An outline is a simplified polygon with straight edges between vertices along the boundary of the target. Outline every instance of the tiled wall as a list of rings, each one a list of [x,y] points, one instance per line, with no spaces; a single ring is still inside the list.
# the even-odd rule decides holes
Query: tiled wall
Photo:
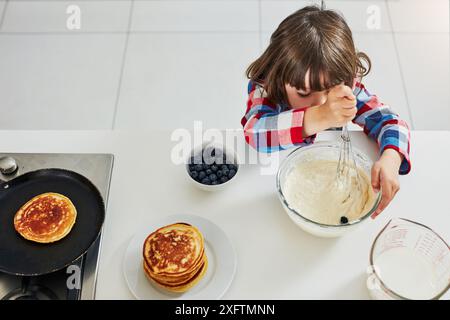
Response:
[[[316,1],[214,0],[181,1],[161,0],[94,0],[90,1],[22,0],[0,1],[0,129],[155,129],[192,128],[194,120],[202,120],[205,127],[236,128],[245,109],[246,90],[245,67],[259,55],[267,44],[271,33],[282,19],[295,10]],[[449,66],[449,4],[447,0],[392,0],[384,1],[344,0],[326,1],[326,7],[342,11],[352,29],[357,47],[370,55],[373,65],[372,73],[364,80],[367,87],[409,121],[414,129],[450,129]],[[68,5],[77,4],[81,11],[81,29],[69,31],[66,26]],[[367,28],[368,6],[374,6],[380,13],[380,28],[375,30]]]

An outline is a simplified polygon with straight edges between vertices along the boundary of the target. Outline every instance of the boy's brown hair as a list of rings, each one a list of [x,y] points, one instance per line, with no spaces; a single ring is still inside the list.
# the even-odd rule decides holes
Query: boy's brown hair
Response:
[[[246,74],[249,79],[263,86],[267,92],[269,99],[276,103],[287,103],[285,84],[289,84],[295,88],[305,90],[305,75],[309,69],[310,91],[321,91],[343,82],[348,86],[352,87],[354,78],[360,76],[364,76],[370,71],[371,65],[370,59],[365,53],[356,51],[352,37],[352,33],[345,20],[339,13],[331,10],[323,10],[315,6],[307,6],[295,12],[283,20],[271,37],[269,45],[263,54],[247,68]]]

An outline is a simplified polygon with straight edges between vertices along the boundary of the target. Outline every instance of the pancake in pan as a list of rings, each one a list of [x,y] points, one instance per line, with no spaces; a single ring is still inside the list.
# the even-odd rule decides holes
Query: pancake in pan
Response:
[[[51,243],[62,239],[70,232],[76,220],[77,212],[75,207],[69,198],[57,193],[44,193],[33,198],[20,208],[14,218],[14,226],[17,232],[23,237],[28,240],[40,243]]]

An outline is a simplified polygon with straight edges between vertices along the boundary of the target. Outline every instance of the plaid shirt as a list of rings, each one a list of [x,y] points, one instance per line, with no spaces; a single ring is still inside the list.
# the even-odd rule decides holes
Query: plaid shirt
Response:
[[[295,147],[303,147],[314,142],[316,135],[304,137],[302,132],[304,113],[307,107],[295,109],[285,105],[274,104],[267,99],[267,93],[261,86],[250,81],[248,88],[249,98],[247,104],[247,111],[241,121],[244,131],[246,142],[258,151],[269,153]],[[381,153],[385,150],[390,148],[396,150],[405,157],[398,173],[407,174],[411,167],[409,155],[410,145],[410,131],[407,123],[403,120],[386,105],[379,101],[376,95],[370,94],[365,88],[363,84],[357,82],[354,91],[357,101],[357,113],[352,122],[362,127],[365,133],[371,138],[377,141]]]

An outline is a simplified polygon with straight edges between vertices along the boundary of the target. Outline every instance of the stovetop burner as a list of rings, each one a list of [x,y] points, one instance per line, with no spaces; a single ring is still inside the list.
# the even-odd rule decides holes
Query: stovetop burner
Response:
[[[86,300],[94,299],[96,283],[98,261],[101,244],[101,234],[90,248],[88,252],[71,265],[59,271],[46,275],[31,277],[25,277],[6,274],[0,272],[0,299],[9,300],[77,300],[81,299]],[[113,156],[108,154],[8,154],[0,153],[0,182],[10,180],[27,172],[48,168],[60,168],[74,171],[88,178],[99,190],[107,206],[113,163]]]
[[[2,300],[59,300],[58,296],[49,288],[39,284],[30,285],[30,277],[22,277],[22,286],[13,290],[3,297]]]

